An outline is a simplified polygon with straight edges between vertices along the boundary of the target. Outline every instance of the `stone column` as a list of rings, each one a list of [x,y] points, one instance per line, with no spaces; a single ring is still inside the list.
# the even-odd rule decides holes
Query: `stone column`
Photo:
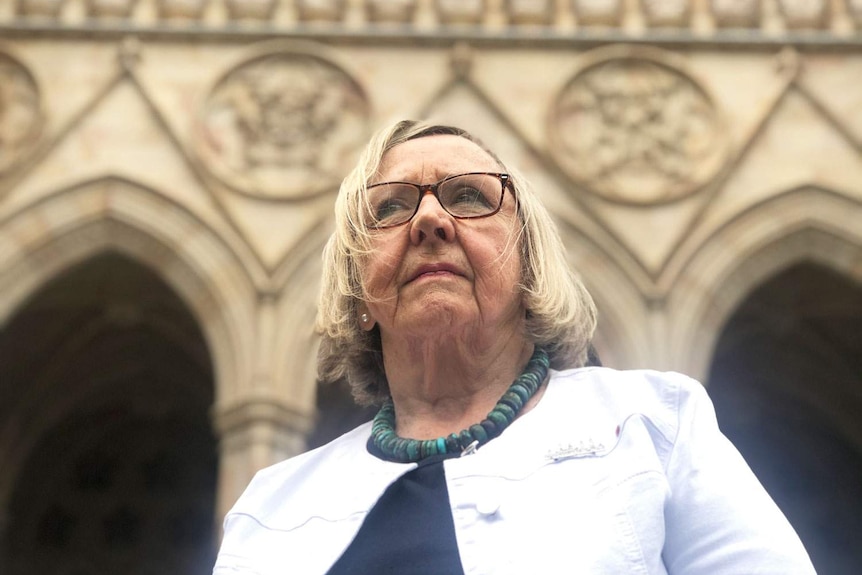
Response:
[[[220,457],[216,509],[219,527],[222,519],[242,493],[257,471],[306,450],[306,436],[313,426],[313,415],[299,412],[275,398],[255,398],[224,407],[216,407],[213,415],[214,425],[220,440]]]

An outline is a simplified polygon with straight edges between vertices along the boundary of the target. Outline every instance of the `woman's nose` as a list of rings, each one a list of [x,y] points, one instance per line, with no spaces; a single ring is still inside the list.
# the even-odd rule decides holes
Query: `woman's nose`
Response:
[[[436,197],[429,190],[423,194],[416,212],[411,222],[410,239],[417,245],[428,239],[436,239],[444,241],[451,240],[455,234],[453,217],[444,209]]]

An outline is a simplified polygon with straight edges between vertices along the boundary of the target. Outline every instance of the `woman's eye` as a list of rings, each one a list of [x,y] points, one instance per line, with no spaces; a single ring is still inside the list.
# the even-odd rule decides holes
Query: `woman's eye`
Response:
[[[397,199],[389,199],[391,200],[384,201],[378,204],[375,209],[375,217],[378,221],[382,221],[388,219],[409,209],[407,205],[403,200]]]
[[[481,204],[485,206],[489,205],[487,198],[482,194],[480,190],[473,188],[461,188],[453,198],[453,203],[458,204]]]

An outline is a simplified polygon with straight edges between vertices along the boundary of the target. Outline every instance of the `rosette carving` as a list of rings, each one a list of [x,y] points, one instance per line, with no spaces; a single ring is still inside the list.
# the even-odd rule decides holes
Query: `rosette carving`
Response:
[[[676,200],[694,192],[715,175],[725,160],[726,139],[720,114],[708,94],[667,55],[660,51],[620,48],[602,52],[572,78],[559,93],[551,113],[549,131],[553,154],[566,172],[584,188],[608,200],[632,204],[652,204]]]
[[[330,62],[312,54],[282,51],[267,53],[246,61],[226,74],[214,87],[203,107],[196,132],[196,149],[203,163],[210,172],[237,191],[259,197],[289,199],[309,196],[332,187],[342,176],[347,168],[345,161],[367,135],[368,104],[363,91],[348,74]]]

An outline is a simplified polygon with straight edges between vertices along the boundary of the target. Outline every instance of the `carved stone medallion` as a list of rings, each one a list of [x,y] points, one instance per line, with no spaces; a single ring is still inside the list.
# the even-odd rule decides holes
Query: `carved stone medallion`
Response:
[[[196,150],[207,169],[233,189],[252,196],[276,199],[290,199],[306,197],[333,187],[346,173],[352,153],[367,136],[368,104],[363,91],[345,72],[330,62],[312,54],[290,51],[274,51],[250,59],[230,71],[214,87],[203,107],[196,132]]]
[[[653,204],[672,201],[688,196],[713,178],[725,160],[726,138],[720,114],[708,94],[665,52],[640,48],[614,47],[599,51],[561,90],[551,111],[549,129],[553,155],[568,174],[586,189],[608,200],[631,204]]]
[[[39,90],[34,78],[30,73],[18,60],[7,54],[0,52],[0,176],[12,169],[15,165],[29,150],[40,134],[42,125],[42,117]]]

